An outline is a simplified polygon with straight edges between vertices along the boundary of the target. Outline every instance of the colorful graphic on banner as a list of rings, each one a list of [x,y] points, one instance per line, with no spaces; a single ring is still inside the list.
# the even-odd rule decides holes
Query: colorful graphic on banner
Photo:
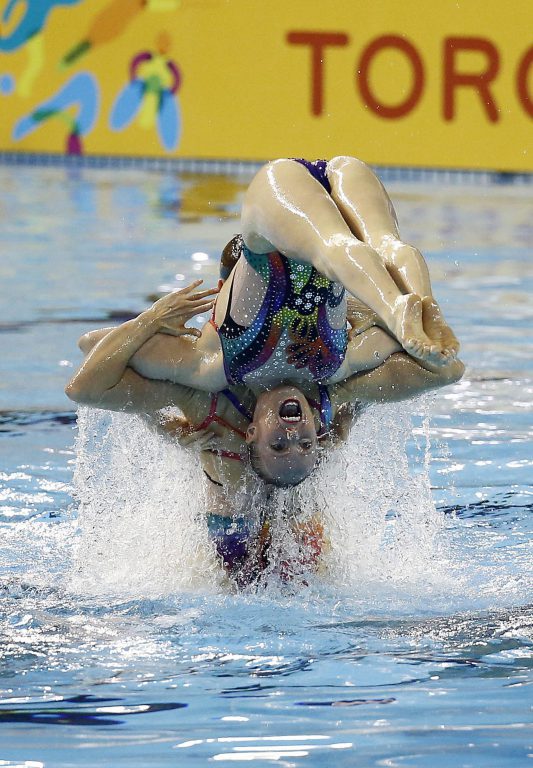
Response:
[[[180,72],[174,61],[166,58],[166,52],[170,46],[170,40],[165,33],[161,33],[158,42],[158,49],[154,51],[143,51],[134,56],[130,63],[129,72],[129,81],[120,92],[113,106],[110,118],[110,125],[113,130],[119,131],[126,127],[136,118],[143,129],[151,131],[156,123],[162,146],[169,152],[177,148],[180,131],[180,121],[179,106],[175,95],[179,89],[181,78]]]
[[[352,153],[373,164],[533,171],[533,50],[530,0],[515,0],[511,12],[495,0],[446,0],[438,4],[421,4],[416,0],[382,0],[378,3],[308,0],[258,2],[253,0],[0,0],[0,151],[258,160],[278,156],[324,157]]]
[[[9,0],[5,5],[2,15],[2,25],[9,25],[12,19],[17,14],[17,8],[20,8],[22,12],[10,33],[0,38],[0,51],[13,51],[25,44],[40,33],[45,25],[48,16],[55,6],[75,5],[81,0]]]
[[[34,111],[17,122],[14,129],[13,137],[17,142],[31,133],[42,123],[52,118],[59,117],[67,129],[65,152],[70,155],[83,155],[82,137],[91,130],[96,120],[98,105],[98,86],[93,76],[88,73],[80,73],[73,76],[57,94],[42,104]],[[69,111],[73,106],[77,113],[73,116]]]

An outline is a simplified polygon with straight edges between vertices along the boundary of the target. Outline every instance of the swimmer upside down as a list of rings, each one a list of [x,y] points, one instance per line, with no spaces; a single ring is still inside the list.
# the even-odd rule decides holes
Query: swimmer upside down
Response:
[[[190,317],[211,308],[213,291],[194,292],[199,282],[161,299],[138,317],[117,328],[86,333],[79,344],[88,357],[65,391],[73,400],[98,407],[137,413],[161,433],[188,442],[196,439],[201,446],[200,461],[210,481],[211,520],[218,530],[217,547],[231,572],[248,581],[259,569],[265,552],[264,530],[253,544],[247,540],[246,514],[234,508],[235,491],[254,481],[248,465],[268,484],[285,486],[299,484],[315,467],[319,445],[327,449],[348,430],[357,410],[368,404],[404,399],[458,380],[464,371],[456,356],[457,342],[436,308],[422,257],[412,249],[384,268],[400,296],[408,296],[414,319],[408,332],[432,333],[431,344],[419,339],[413,347],[405,336],[401,345],[381,316],[363,303],[350,300],[350,333],[346,323],[346,299],[343,286],[316,270],[314,265],[302,259],[294,261],[292,249],[263,251],[249,224],[263,214],[249,212],[266,196],[256,193],[270,173],[275,192],[289,205],[274,181],[302,172],[310,183],[307,196],[290,219],[306,217],[306,227],[325,235],[317,197],[329,208],[327,192],[300,162],[286,160],[271,164],[257,174],[243,203],[243,236],[233,240],[224,257],[236,263],[218,298],[213,320],[200,331],[184,326]],[[363,174],[359,185],[368,198],[358,231],[375,240],[380,232],[397,233],[392,206],[382,186],[366,166],[350,158],[339,158],[327,164],[328,176],[342,189],[343,175],[337,167],[346,164]],[[320,549],[320,522],[295,532],[316,555]],[[244,532],[237,542],[230,543],[223,524],[240,513]],[[159,411],[171,405],[179,406],[186,419],[161,420]],[[376,285],[369,291],[363,284],[366,278],[360,271],[358,295],[368,300]],[[304,249],[305,239],[297,231],[292,241]],[[413,299],[415,286],[424,295]],[[396,255],[409,247],[399,243]],[[424,330],[414,327],[425,322]]]

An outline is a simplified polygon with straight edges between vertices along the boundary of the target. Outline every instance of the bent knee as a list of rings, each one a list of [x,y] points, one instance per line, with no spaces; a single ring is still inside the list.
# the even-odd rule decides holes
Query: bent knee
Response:
[[[85,354],[91,351],[92,348],[114,328],[106,328],[97,330],[90,331],[82,335],[77,342],[79,349]]]

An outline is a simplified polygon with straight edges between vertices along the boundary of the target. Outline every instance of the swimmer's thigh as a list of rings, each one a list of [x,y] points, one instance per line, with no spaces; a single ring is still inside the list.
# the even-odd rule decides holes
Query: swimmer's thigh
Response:
[[[367,164],[357,159],[347,156],[338,156],[327,162],[327,174],[332,190],[331,195],[334,201],[350,229],[356,236],[374,248],[378,248],[385,237],[399,238],[397,217],[392,203],[382,183]]]
[[[250,184],[243,202],[241,221],[243,239],[247,247],[255,253],[266,253],[276,249],[287,257],[313,264],[318,270],[327,274],[328,255],[333,244],[337,247],[341,241],[351,244],[359,241],[354,237],[331,197],[317,180],[313,178],[304,166],[292,160],[283,159],[272,162],[261,168]]]

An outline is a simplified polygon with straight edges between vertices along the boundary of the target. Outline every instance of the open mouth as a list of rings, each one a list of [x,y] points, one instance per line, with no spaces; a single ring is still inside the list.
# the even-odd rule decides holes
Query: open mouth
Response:
[[[280,407],[279,412],[280,418],[287,422],[293,423],[301,421],[302,417],[302,412],[300,404],[297,399],[286,399]]]

